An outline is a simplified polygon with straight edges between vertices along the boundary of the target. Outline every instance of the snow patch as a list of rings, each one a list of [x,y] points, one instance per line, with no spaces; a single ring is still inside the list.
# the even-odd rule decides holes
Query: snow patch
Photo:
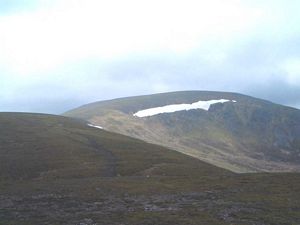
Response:
[[[91,124],[87,124],[88,126],[100,129],[103,129],[103,127]]]
[[[237,102],[234,100],[221,99],[217,100],[201,101],[200,101],[190,104],[176,104],[168,105],[160,107],[151,108],[139,111],[133,114],[134,116],[139,117],[146,117],[164,113],[169,113],[186,110],[186,111],[194,109],[202,109],[207,111],[210,107],[212,104],[230,102]]]

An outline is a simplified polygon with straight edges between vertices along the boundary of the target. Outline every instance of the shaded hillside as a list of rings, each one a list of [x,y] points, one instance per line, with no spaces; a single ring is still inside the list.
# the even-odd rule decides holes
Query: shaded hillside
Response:
[[[101,126],[107,130],[127,135],[153,143],[160,144],[219,166],[238,172],[271,171],[300,171],[300,110],[286,107],[266,101],[239,94],[219,92],[197,91],[186,91],[125,98],[88,104],[68,112],[63,115],[87,120],[93,124]],[[227,99],[231,101],[211,105],[208,111],[201,109],[160,114],[152,116],[140,118],[132,115],[141,110],[173,104],[189,104],[199,101],[217,100],[215,99]]]
[[[163,168],[175,167],[184,171],[186,168],[186,164],[190,166],[189,171],[190,173],[192,168],[201,171],[201,175],[212,175],[222,173],[229,173],[224,170],[192,158],[156,145],[147,144],[141,141],[88,126],[85,122],[63,117],[39,114],[7,113],[0,113],[0,122],[1,126],[0,135],[0,150],[1,154],[0,163],[0,177],[2,181],[32,179],[43,180],[43,179],[100,177],[130,176],[139,175],[143,172],[150,171],[157,173]],[[172,174],[172,170],[168,171]]]
[[[88,126],[84,122],[62,117],[38,114],[10,113],[0,113],[0,225],[68,224],[103,225],[148,225],[153,224],[164,225],[179,224],[184,225],[201,224],[208,225],[212,224],[225,225],[233,224],[246,225],[251,224],[280,224],[300,224],[299,192],[300,188],[300,174],[249,174],[237,175],[182,154],[162,147]]]

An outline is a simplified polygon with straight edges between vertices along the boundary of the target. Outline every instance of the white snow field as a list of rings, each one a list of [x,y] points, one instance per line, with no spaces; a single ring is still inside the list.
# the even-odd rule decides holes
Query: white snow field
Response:
[[[171,113],[179,111],[183,111],[186,110],[186,111],[194,109],[202,109],[207,111],[210,107],[212,104],[230,102],[237,102],[234,100],[221,99],[217,100],[212,100],[204,101],[200,101],[190,104],[176,104],[168,105],[160,107],[151,108],[139,111],[133,114],[134,116],[139,117],[146,117],[153,116],[158,114],[167,113]]]
[[[88,126],[100,129],[103,129],[103,127],[94,125],[92,124],[87,124]]]

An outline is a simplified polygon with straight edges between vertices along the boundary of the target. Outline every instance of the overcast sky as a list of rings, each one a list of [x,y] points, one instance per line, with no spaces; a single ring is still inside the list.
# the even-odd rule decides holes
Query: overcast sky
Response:
[[[94,101],[128,96],[182,90],[209,90],[238,92],[270,100],[274,102],[300,108],[300,0],[294,0],[80,0],[0,0],[0,111],[27,111],[53,113],[60,113],[77,106]]]

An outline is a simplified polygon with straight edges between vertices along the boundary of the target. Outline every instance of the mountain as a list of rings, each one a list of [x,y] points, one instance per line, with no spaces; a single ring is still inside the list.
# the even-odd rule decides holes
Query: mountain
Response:
[[[276,104],[263,100],[244,95],[234,93],[201,91],[183,91],[134,97],[130,97],[92,103],[88,104],[67,112],[63,115],[89,121],[91,124],[102,126],[106,130],[119,133],[141,139],[150,143],[160,144],[221,167],[237,172],[253,172],[266,171],[271,172],[300,171],[300,110]]]
[[[130,225],[169,225],[173,224],[188,225],[196,224],[211,225],[215,224],[222,225],[237,224],[241,225],[256,224],[272,225],[299,224],[300,220],[300,175],[296,173],[276,174],[261,173],[247,174],[236,174],[175,151],[139,140],[106,131],[92,126],[81,120],[52,115],[20,113],[0,113],[0,225],[24,225],[49,224],[66,225],[115,225],[119,224]]]

